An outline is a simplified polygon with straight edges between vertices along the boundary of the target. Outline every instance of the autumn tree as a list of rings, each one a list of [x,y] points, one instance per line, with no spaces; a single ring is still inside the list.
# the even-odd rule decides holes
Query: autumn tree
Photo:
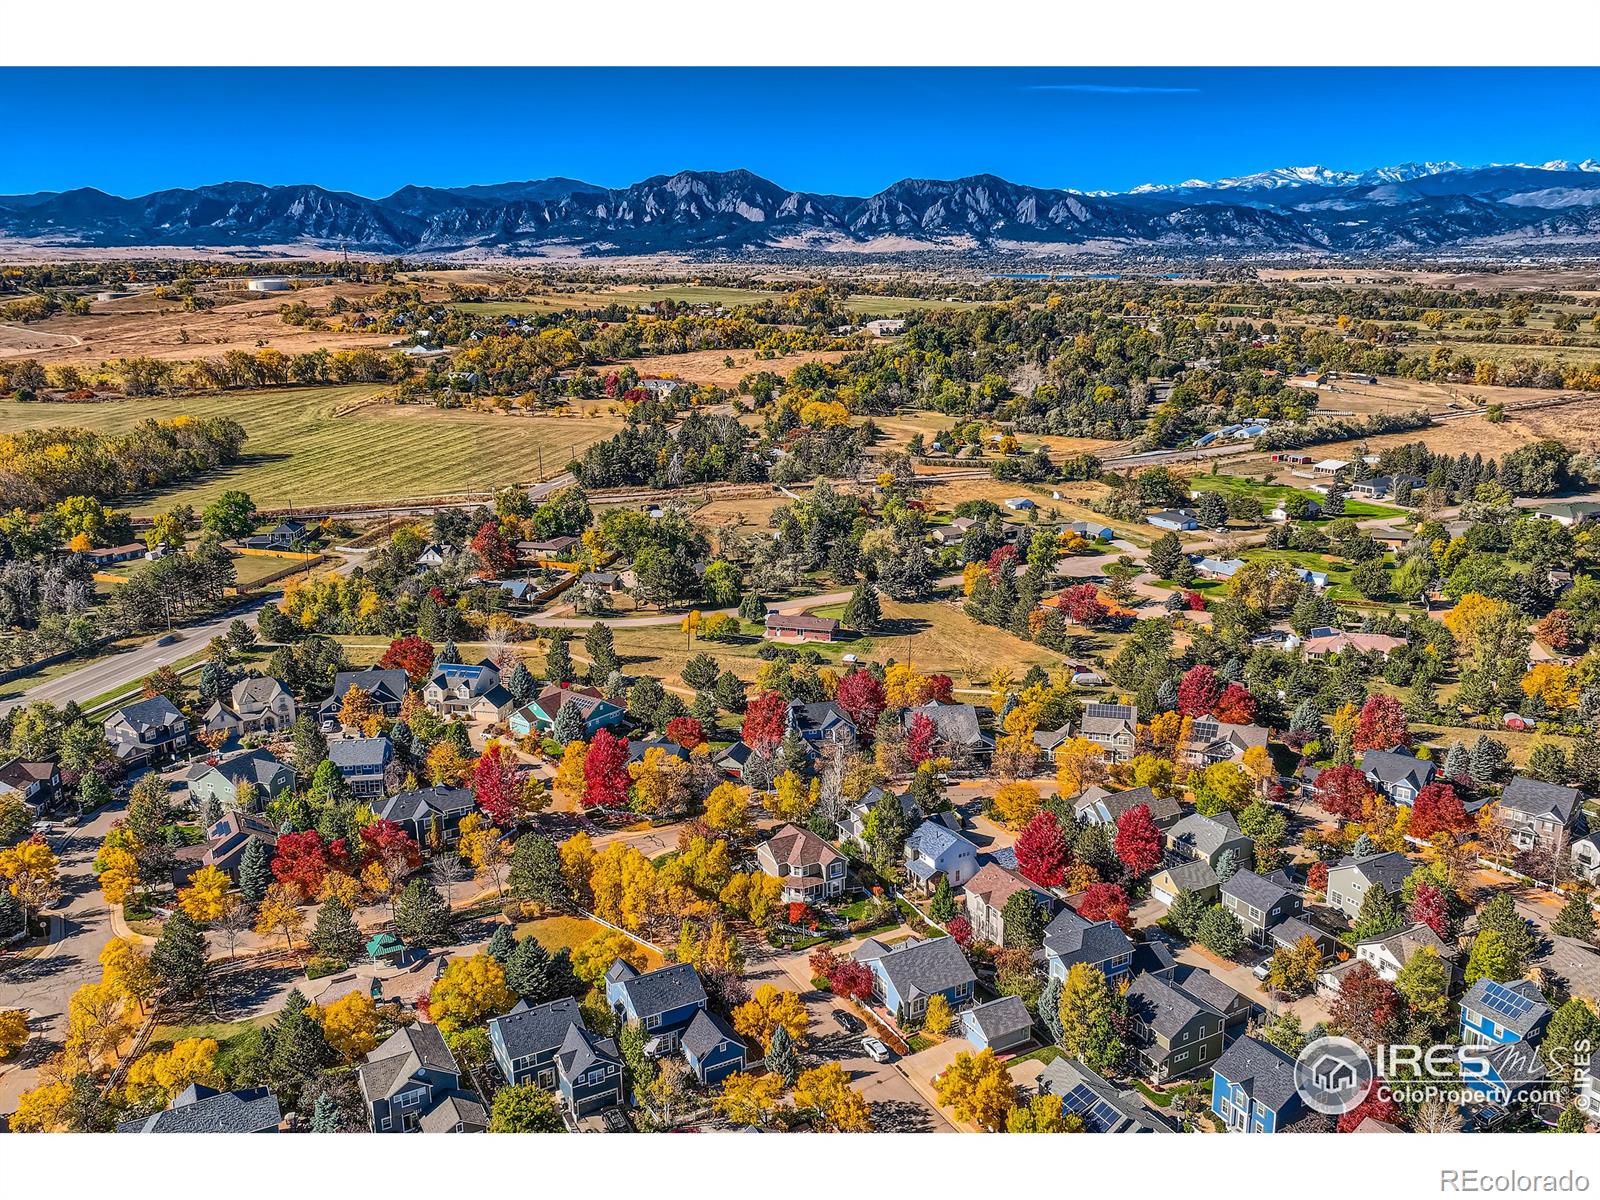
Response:
[[[237,900],[232,893],[232,881],[228,875],[215,866],[205,866],[192,875],[188,886],[179,891],[177,897],[180,908],[198,924],[204,925],[223,917]]]
[[[1470,830],[1473,824],[1453,786],[1448,783],[1436,782],[1427,785],[1418,793],[1412,805],[1408,831],[1413,838],[1428,839],[1439,833],[1458,834]]]
[[[961,1051],[935,1082],[935,1090],[940,1103],[950,1108],[958,1119],[990,1132],[1002,1130],[1008,1115],[1017,1102],[1017,1091],[1007,1067],[996,1059],[992,1050],[986,1048],[976,1054]]]
[[[258,907],[256,914],[256,933],[263,937],[270,937],[281,933],[285,938],[289,953],[293,954],[295,937],[304,931],[305,918],[297,903],[298,897],[283,883],[272,885]]]
[[[1355,729],[1352,746],[1358,752],[1370,749],[1392,750],[1398,747],[1410,747],[1412,740],[1403,706],[1399,700],[1385,693],[1375,693],[1366,699],[1361,708]]]
[[[1117,819],[1114,847],[1118,858],[1132,875],[1140,876],[1154,869],[1162,861],[1163,839],[1151,816],[1149,806],[1141,803],[1124,811]]]
[[[1347,763],[1325,769],[1318,775],[1314,789],[1318,804],[1325,812],[1349,821],[1360,821],[1373,794],[1371,786],[1359,768]]]
[[[488,1133],[561,1133],[565,1131],[565,1124],[558,1100],[551,1092],[532,1084],[502,1086],[495,1093],[490,1112]]]
[[[1114,921],[1126,932],[1131,932],[1132,924],[1129,914],[1129,903],[1127,895],[1119,885],[1107,883],[1096,883],[1084,890],[1077,912],[1088,921]]]
[[[584,756],[582,802],[585,807],[624,810],[628,807],[628,791],[631,780],[627,769],[627,740],[603,729],[597,731]]]
[[[782,1099],[786,1080],[774,1073],[758,1076],[741,1071],[732,1073],[725,1078],[712,1102],[714,1109],[733,1125],[757,1128],[768,1127],[774,1124],[783,1109]]]
[[[1045,887],[1059,886],[1063,881],[1071,857],[1065,835],[1053,810],[1044,810],[1033,816],[1014,844],[1019,873],[1033,882]]]
[[[487,953],[479,953],[469,957],[450,960],[430,992],[429,1015],[442,1033],[448,1034],[481,1023],[491,1017],[504,1013],[516,1003],[517,997],[507,985],[504,969]]]
[[[1391,1041],[1397,1032],[1401,1001],[1393,985],[1380,977],[1370,963],[1358,959],[1355,964],[1341,976],[1338,993],[1330,1005],[1330,1015],[1335,1028],[1358,1043],[1371,1055],[1381,1045]]]
[[[404,670],[410,683],[415,686],[421,686],[429,677],[433,668],[435,647],[425,639],[416,635],[408,635],[391,641],[378,663],[380,668]]]
[[[787,1029],[791,1038],[797,1042],[803,1040],[809,1028],[809,1016],[804,1004],[797,993],[779,990],[768,983],[756,989],[750,1000],[734,1009],[732,1015],[735,1029],[747,1042],[759,1043],[764,1054],[769,1049],[774,1030],[780,1025]]]
[[[829,1062],[800,1074],[794,1086],[794,1098],[797,1106],[810,1111],[817,1126],[828,1131],[850,1133],[872,1131],[872,1124],[869,1106],[860,1092],[849,1086],[849,1076],[838,1062]]]
[[[1061,986],[1058,1014],[1062,1035],[1059,1043],[1067,1053],[1100,1072],[1116,1071],[1128,1052],[1119,1032],[1120,1002],[1101,971],[1090,964],[1078,963],[1070,967]]]
[[[379,1044],[380,1020],[376,1005],[371,996],[363,992],[352,992],[323,1007],[313,1010],[313,1015],[320,1025],[327,1043],[345,1064],[353,1063],[363,1058]]]

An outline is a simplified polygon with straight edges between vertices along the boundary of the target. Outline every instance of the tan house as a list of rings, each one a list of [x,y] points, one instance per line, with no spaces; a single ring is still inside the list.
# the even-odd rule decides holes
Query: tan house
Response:
[[[1046,908],[1045,921],[1053,915],[1058,906],[1052,896],[1021,875],[993,862],[982,867],[965,885],[966,915],[972,930],[974,940],[988,942],[996,946],[1005,947],[1003,911],[1007,902],[1019,892],[1032,892],[1041,907]]]
[[[808,831],[788,823],[779,828],[756,851],[757,862],[765,873],[780,880],[783,886],[782,902],[814,904],[844,895],[847,861],[827,842]]]

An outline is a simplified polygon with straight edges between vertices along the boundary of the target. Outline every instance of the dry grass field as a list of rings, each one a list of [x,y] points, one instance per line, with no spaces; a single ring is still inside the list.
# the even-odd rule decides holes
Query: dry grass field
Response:
[[[1568,404],[1523,412],[1509,411],[1501,423],[1491,423],[1486,415],[1476,414],[1448,421],[1424,430],[1375,436],[1365,440],[1370,452],[1377,452],[1394,445],[1422,440],[1433,452],[1452,455],[1481,453],[1486,457],[1503,455],[1537,439],[1554,438],[1581,452],[1600,452],[1600,397],[1580,399]],[[1313,451],[1317,457],[1347,457],[1361,443],[1343,442],[1316,446]],[[1524,391],[1520,389],[1475,389],[1479,391]]]
[[[753,350],[694,350],[686,353],[650,356],[629,360],[629,364],[642,375],[675,377],[689,382],[734,390],[743,376],[765,370],[782,377],[808,362],[838,363],[845,355],[845,351],[805,351],[773,359],[758,359]],[[725,360],[732,358],[731,367]]]

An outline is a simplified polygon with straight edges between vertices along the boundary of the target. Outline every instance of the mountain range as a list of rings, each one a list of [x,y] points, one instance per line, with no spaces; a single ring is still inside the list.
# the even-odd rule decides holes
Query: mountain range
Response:
[[[793,191],[747,171],[685,171],[614,189],[563,178],[452,188],[408,186],[378,200],[310,185],[269,186],[235,181],[123,199],[92,188],[0,197],[0,242],[66,247],[244,247],[294,244],[403,255],[676,254],[778,251],[959,251],[979,255],[1088,248],[1112,253],[1299,254],[1524,253],[1575,249],[1600,243],[1600,161],[1463,166],[1453,163],[1409,163],[1355,173],[1313,166],[1277,169],[1230,179],[1141,186],[1125,193],[1096,193],[1024,186],[987,174],[951,180],[906,179],[866,198]]]

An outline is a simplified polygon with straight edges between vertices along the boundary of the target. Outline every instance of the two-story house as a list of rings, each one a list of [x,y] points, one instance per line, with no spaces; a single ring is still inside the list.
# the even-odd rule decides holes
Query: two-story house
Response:
[[[854,960],[865,964],[873,974],[872,994],[874,1001],[890,1013],[899,1024],[920,1022],[932,996],[942,996],[953,1011],[960,1011],[973,1001],[977,980],[965,955],[953,939],[947,936],[925,940],[913,938],[890,946],[869,937],[853,954]]]
[[[929,820],[922,823],[907,837],[904,852],[909,885],[924,892],[933,892],[941,878],[946,879],[953,888],[964,884],[978,872],[978,849],[973,843],[943,824]]]
[[[1509,830],[1514,844],[1524,851],[1539,846],[1559,847],[1570,840],[1582,821],[1582,794],[1578,789],[1549,783],[1518,775],[1507,784],[1494,810],[1498,821]]]
[[[435,1025],[419,1023],[397,1030],[367,1056],[356,1075],[368,1109],[370,1128],[375,1132],[482,1132],[487,1128],[488,1114],[481,1100],[462,1086],[462,1073],[442,1035]]]
[[[165,695],[155,695],[120,708],[103,722],[104,734],[118,761],[125,769],[176,757],[189,748],[190,734],[187,720]]]
[[[861,841],[865,839],[867,819],[873,808],[885,795],[884,789],[874,786],[857,801],[851,805],[840,822],[841,836]],[[914,828],[926,818],[911,792],[907,791],[896,796],[906,828]]]
[[[1179,758],[1182,763],[1201,768],[1217,763],[1242,760],[1245,752],[1253,747],[1266,747],[1269,737],[1269,731],[1260,725],[1223,723],[1209,716],[1195,719],[1190,738],[1179,746]]]
[[[1460,1037],[1462,1045],[1492,1045],[1520,1041],[1535,1043],[1540,1040],[1552,1013],[1536,983],[1526,979],[1503,983],[1480,977],[1463,995],[1460,1002]]]
[[[1157,1084],[1212,1066],[1222,1055],[1225,1023],[1224,1014],[1162,973],[1144,973],[1133,980],[1124,995],[1133,1024],[1133,1033],[1143,1073]]]
[[[1592,884],[1600,881],[1600,834],[1591,832],[1583,836],[1574,838],[1570,847],[1570,860],[1573,872],[1577,878]]]
[[[1047,921],[1053,917],[1059,904],[1055,897],[1018,873],[993,862],[983,865],[964,886],[965,912],[975,941],[986,942],[998,947],[1006,947],[1006,932],[1003,913],[1007,903],[1018,893],[1028,893],[1043,913]]]
[[[1283,920],[1301,914],[1303,903],[1301,892],[1279,871],[1265,877],[1248,870],[1240,869],[1222,883],[1219,890],[1221,905],[1238,919],[1247,936],[1258,944],[1264,943],[1271,928]]]
[[[1366,750],[1362,756],[1360,769],[1373,789],[1397,805],[1410,806],[1423,788],[1433,781],[1437,770],[1434,763],[1400,750]]]
[[[1399,895],[1405,878],[1412,872],[1413,865],[1403,853],[1390,851],[1359,858],[1348,857],[1329,869],[1327,887],[1327,903],[1341,912],[1352,922],[1357,918],[1367,891],[1370,887],[1379,886],[1392,898]]]
[[[576,999],[564,997],[533,1007],[522,1001],[508,1013],[489,1022],[488,1031],[491,1051],[504,1079],[511,1085],[532,1084],[560,1095],[575,1119],[624,1103],[623,1061],[613,1038],[595,1036],[587,1027]]]
[[[994,749],[994,739],[982,729],[976,707],[966,703],[945,703],[931,700],[923,704],[907,707],[902,716],[903,725],[908,731],[919,715],[933,722],[936,752],[960,760],[986,762]]]
[[[209,732],[221,732],[233,738],[259,732],[274,732],[291,728],[296,717],[297,709],[293,696],[281,681],[272,677],[255,675],[239,680],[231,690],[226,704],[219,698],[208,707],[203,715],[204,728]]]
[[[1122,762],[1134,757],[1137,745],[1138,707],[1133,705],[1094,702],[1085,706],[1080,732],[1084,737],[1105,749],[1108,759],[1113,762]]]
[[[392,744],[385,734],[370,738],[342,738],[330,740],[328,744],[328,759],[344,779],[356,797],[367,801],[384,796],[398,787],[400,776]]]
[[[400,826],[422,847],[453,845],[457,841],[461,820],[476,808],[473,793],[465,788],[435,785],[398,793],[373,806],[376,814],[382,820],[391,821]]]
[[[1231,813],[1224,812],[1213,817],[1191,812],[1164,831],[1168,852],[1187,858],[1203,861],[1215,870],[1225,854],[1232,853],[1236,866],[1247,867],[1253,864],[1254,843],[1240,831],[1236,820]]]
[[[1354,961],[1364,961],[1371,965],[1381,978],[1393,982],[1403,967],[1419,952],[1430,949],[1438,956],[1446,972],[1447,990],[1454,990],[1459,978],[1455,948],[1440,938],[1432,928],[1423,924],[1415,923],[1387,935],[1357,941]]]
[[[188,791],[191,803],[201,812],[212,799],[224,810],[241,808],[239,792],[242,785],[249,784],[256,795],[248,811],[258,811],[268,802],[293,789],[296,783],[296,772],[264,748],[223,755],[216,763],[200,763],[190,770],[188,781]]]
[[[697,972],[689,964],[671,964],[647,973],[641,973],[624,960],[618,959],[606,972],[604,978],[607,1003],[618,1013],[619,1022],[638,1021],[645,1031],[647,1053],[654,1057],[677,1051],[682,1036],[697,1014],[707,1008],[707,997]]]
[[[277,828],[262,815],[228,810],[207,829],[205,840],[195,845],[178,848],[173,853],[172,877],[175,886],[184,886],[195,872],[205,867],[214,867],[236,879],[245,853],[254,841],[261,841],[268,851],[274,851],[277,840]]]
[[[0,795],[15,795],[34,816],[38,816],[50,808],[60,797],[61,778],[58,766],[52,762],[27,762],[19,758],[12,758],[0,765]]]
[[[1150,1107],[1134,1089],[1120,1089],[1079,1061],[1065,1057],[1057,1057],[1040,1073],[1037,1083],[1039,1093],[1062,1097],[1063,1111],[1075,1114],[1083,1120],[1085,1131],[1091,1133],[1175,1133],[1175,1128],[1167,1118]]]
[[[785,824],[777,829],[756,850],[757,862],[765,873],[782,881],[782,902],[815,904],[841,897],[845,888],[847,864],[845,858],[823,839],[795,825]]]
[[[814,756],[827,752],[852,753],[857,745],[858,731],[854,721],[835,701],[808,703],[796,700],[789,703],[786,714],[787,729],[800,737]]]
[[[1304,1114],[1304,1105],[1295,1080],[1295,1060],[1273,1046],[1250,1036],[1241,1036],[1228,1047],[1214,1066],[1211,1109],[1231,1132],[1277,1133]]]
[[[359,688],[368,695],[375,710],[389,718],[398,717],[407,690],[408,678],[404,670],[373,667],[356,671],[341,671],[336,674],[332,693],[318,708],[319,723],[325,732],[332,732],[340,727],[340,713],[347,693],[352,687]]]
[[[512,696],[501,684],[499,669],[490,660],[485,659],[475,664],[436,664],[422,691],[423,701],[432,712],[446,719],[458,717],[498,722],[510,712],[514,704]]]
[[[1080,963],[1098,968],[1110,981],[1115,982],[1130,971],[1134,952],[1133,942],[1115,921],[1090,921],[1070,907],[1064,907],[1046,927],[1042,940],[1041,953],[1050,977],[1064,982],[1071,967]]]
[[[183,1089],[164,1110],[119,1124],[114,1132],[125,1134],[164,1133],[217,1133],[242,1134],[278,1132],[282,1123],[282,1115],[278,1100],[265,1086],[228,1092],[195,1083]]]
[[[696,1014],[683,1034],[680,1047],[691,1071],[702,1086],[714,1086],[734,1072],[745,1070],[747,1063],[747,1049],[744,1043],[722,1018],[706,1008]]]
[[[1142,805],[1148,809],[1152,820],[1158,829],[1166,830],[1183,818],[1185,810],[1176,798],[1158,795],[1148,785],[1117,792],[1109,792],[1096,786],[1087,789],[1073,801],[1075,818],[1094,824],[1115,824],[1126,811]]]

